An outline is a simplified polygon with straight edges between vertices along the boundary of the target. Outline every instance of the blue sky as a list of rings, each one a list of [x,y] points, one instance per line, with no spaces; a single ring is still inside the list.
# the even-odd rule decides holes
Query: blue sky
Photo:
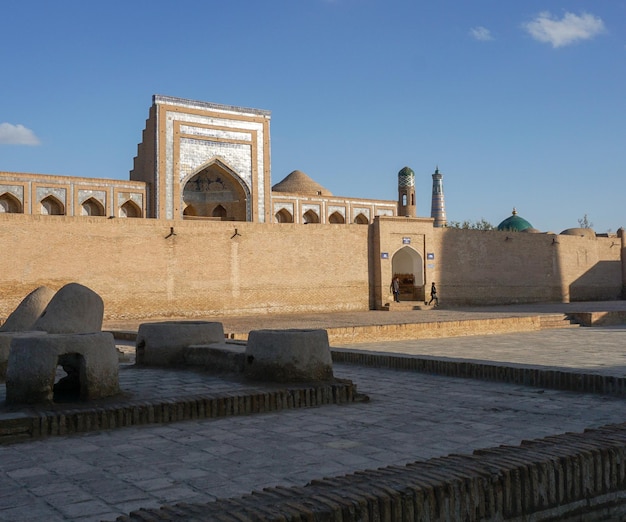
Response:
[[[63,175],[127,179],[154,94],[271,110],[272,179],[275,184],[296,168],[303,171],[336,195],[396,200],[397,172],[406,165],[416,172],[418,216],[430,216],[431,175],[437,165],[443,174],[448,220],[486,220],[496,225],[510,214],[513,207],[537,229],[556,232],[576,226],[585,213],[598,233],[626,226],[622,192],[626,171],[626,3],[621,0],[527,0],[523,2],[496,0],[191,0],[57,1],[3,0],[0,15],[0,170]]]

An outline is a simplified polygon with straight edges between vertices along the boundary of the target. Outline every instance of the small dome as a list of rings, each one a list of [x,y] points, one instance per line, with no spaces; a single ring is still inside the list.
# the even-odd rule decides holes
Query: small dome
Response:
[[[272,187],[272,191],[277,192],[295,193],[298,194],[311,195],[332,196],[332,193],[316,182],[311,179],[308,175],[303,172],[298,170],[294,170],[286,177],[281,181]]]
[[[581,236],[591,238],[595,238],[596,236],[595,232],[589,228],[571,228],[563,231],[559,234],[564,235]]]
[[[535,230],[529,222],[523,218],[518,215],[516,209],[514,208],[511,216],[504,220],[497,226],[497,230],[502,231],[514,231],[519,232],[524,231],[527,229],[531,229]]]
[[[415,176],[414,171],[407,166],[403,167],[398,173],[398,187],[415,187]]]

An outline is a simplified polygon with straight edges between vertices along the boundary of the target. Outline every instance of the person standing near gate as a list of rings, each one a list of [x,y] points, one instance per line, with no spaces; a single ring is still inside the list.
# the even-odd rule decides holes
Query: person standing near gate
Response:
[[[427,305],[430,305],[434,300],[435,302],[435,306],[438,306],[438,299],[436,286],[434,281],[433,280],[431,287],[431,298]]]
[[[397,276],[392,279],[392,281],[390,287],[390,291],[393,293],[395,302],[400,302],[399,296],[400,294],[400,282],[398,277]]]

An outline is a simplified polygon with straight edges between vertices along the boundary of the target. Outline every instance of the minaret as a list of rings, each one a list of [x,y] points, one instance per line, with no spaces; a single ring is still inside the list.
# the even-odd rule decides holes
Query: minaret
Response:
[[[406,166],[398,172],[398,216],[403,217],[416,217],[415,192],[415,175],[412,169]]]
[[[432,175],[433,181],[432,194],[431,217],[434,218],[434,227],[442,227],[446,226],[447,222],[445,208],[443,184],[442,180],[443,176],[439,171],[437,166],[435,171]]]

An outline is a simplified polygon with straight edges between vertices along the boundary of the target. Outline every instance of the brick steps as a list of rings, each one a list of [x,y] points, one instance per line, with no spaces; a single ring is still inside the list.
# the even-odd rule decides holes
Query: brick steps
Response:
[[[543,329],[566,328],[576,328],[581,326],[577,321],[566,314],[547,314],[540,316],[540,328]]]
[[[385,310],[390,311],[400,311],[423,310],[430,310],[436,307],[435,306],[426,304],[422,301],[402,301],[398,303],[396,302],[390,302],[385,306]]]

